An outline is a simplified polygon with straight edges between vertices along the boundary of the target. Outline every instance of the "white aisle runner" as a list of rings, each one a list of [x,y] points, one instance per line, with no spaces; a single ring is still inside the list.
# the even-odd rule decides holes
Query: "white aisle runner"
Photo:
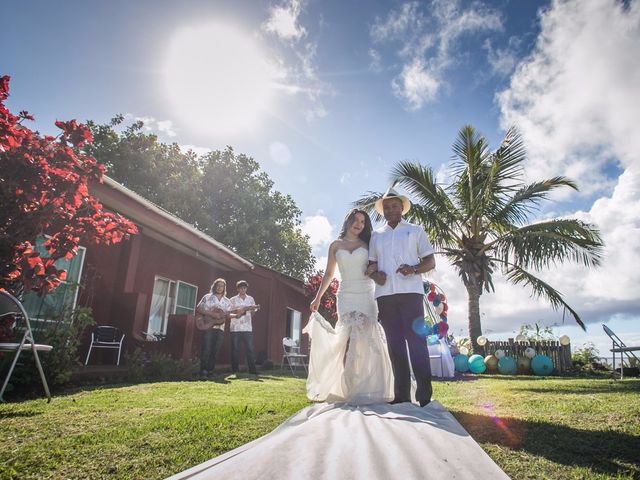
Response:
[[[487,479],[496,480],[509,478],[489,457],[445,408],[438,401],[433,401],[424,408],[408,403],[392,405],[384,404],[353,406],[342,404],[315,404],[300,411],[269,434],[213,459],[170,477],[170,480],[187,479],[267,479],[272,480],[297,479],[368,479]]]

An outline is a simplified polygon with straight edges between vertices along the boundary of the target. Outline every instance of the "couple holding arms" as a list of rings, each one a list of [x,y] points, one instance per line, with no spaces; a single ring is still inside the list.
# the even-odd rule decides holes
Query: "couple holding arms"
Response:
[[[200,358],[201,362],[201,375],[206,376],[213,374],[217,356],[223,342],[225,323],[229,319],[232,339],[231,354],[232,371],[237,372],[239,368],[240,342],[244,343],[249,373],[257,374],[253,344],[251,314],[259,309],[252,296],[247,295],[248,283],[242,279],[236,283],[237,295],[229,299],[226,295],[226,280],[219,278],[214,281],[208,294],[204,295],[196,308],[197,315],[196,320],[197,328],[204,331]]]
[[[431,401],[432,390],[429,357],[424,329],[423,286],[421,275],[435,268],[434,250],[422,227],[407,222],[402,218],[411,208],[409,200],[391,188],[375,203],[375,209],[386,219],[386,225],[373,232],[369,216],[361,210],[353,209],[347,215],[338,238],[330,245],[326,270],[320,288],[310,306],[312,313],[309,323],[304,330],[312,339],[306,395],[312,400],[331,402],[346,402],[357,405],[383,402],[400,403],[411,401],[411,368],[416,380],[415,400],[423,407]],[[336,264],[341,274],[341,282],[337,297],[338,320],[334,329],[317,311],[320,301],[334,275]]]

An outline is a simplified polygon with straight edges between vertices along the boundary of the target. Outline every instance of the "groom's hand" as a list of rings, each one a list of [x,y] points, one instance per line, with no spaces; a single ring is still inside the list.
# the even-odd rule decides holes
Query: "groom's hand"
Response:
[[[386,273],[382,271],[376,271],[371,274],[370,277],[376,284],[381,285],[381,286],[385,284],[386,280]]]

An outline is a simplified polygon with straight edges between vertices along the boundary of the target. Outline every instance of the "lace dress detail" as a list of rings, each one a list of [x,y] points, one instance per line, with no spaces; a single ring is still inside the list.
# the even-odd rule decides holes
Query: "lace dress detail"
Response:
[[[368,260],[367,248],[361,247],[351,252],[344,250],[338,250],[336,257],[342,280],[337,296],[338,320],[334,329],[319,313],[313,313],[308,324],[303,331],[309,334],[311,339],[311,347],[307,393],[309,398],[316,401],[339,402],[347,402],[353,404],[366,404],[390,401],[393,397],[393,375],[384,332],[377,320],[377,307],[374,297],[374,284],[364,273]]]

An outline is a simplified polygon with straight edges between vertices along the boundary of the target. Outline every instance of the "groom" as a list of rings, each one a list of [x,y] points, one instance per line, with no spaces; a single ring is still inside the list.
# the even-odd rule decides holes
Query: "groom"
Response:
[[[379,316],[386,334],[395,379],[394,388],[395,397],[392,403],[410,402],[410,372],[409,357],[417,383],[416,399],[422,407],[430,402],[432,393],[431,372],[424,323],[423,297],[424,293],[421,275],[435,268],[434,250],[422,227],[406,222],[402,217],[411,207],[409,200],[391,188],[375,203],[375,209],[386,219],[386,225],[373,232],[370,243],[369,254],[370,263],[367,272],[376,283],[375,296],[378,304]],[[407,345],[409,353],[407,357]]]

